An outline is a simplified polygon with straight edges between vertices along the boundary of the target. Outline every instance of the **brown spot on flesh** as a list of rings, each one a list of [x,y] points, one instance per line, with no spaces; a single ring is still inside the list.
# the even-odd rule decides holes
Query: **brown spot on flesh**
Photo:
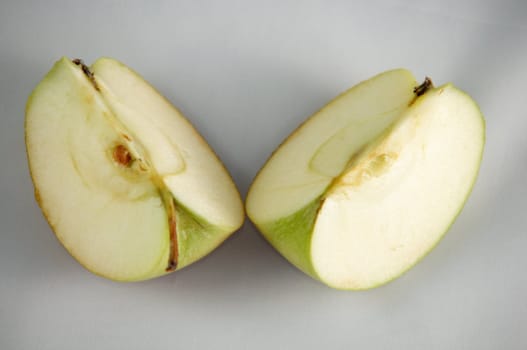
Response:
[[[130,153],[126,147],[122,145],[118,145],[114,148],[113,153],[113,158],[118,164],[126,167],[130,166],[131,160],[132,162],[132,157]]]

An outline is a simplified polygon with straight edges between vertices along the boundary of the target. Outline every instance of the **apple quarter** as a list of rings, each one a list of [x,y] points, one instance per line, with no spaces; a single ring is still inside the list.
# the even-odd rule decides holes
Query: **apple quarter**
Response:
[[[81,61],[61,58],[36,88],[28,100],[26,111],[26,143],[30,170],[34,184],[36,198],[45,216],[61,243],[87,269],[101,276],[120,281],[133,281],[153,278],[184,267],[196,261],[209,253],[241,226],[244,218],[243,206],[238,192],[222,163],[188,120],[150,85],[124,64],[109,58],[100,58],[89,68]]]
[[[448,229],[462,208],[477,177],[485,140],[484,120],[475,102],[466,94],[450,84],[434,88],[428,79],[420,86],[408,70],[398,69],[383,73],[357,85],[335,99],[300,126],[273,154],[258,174],[251,186],[246,203],[247,214],[266,239],[287,259],[304,272],[334,288],[357,290],[379,286],[401,275],[433,248]]]

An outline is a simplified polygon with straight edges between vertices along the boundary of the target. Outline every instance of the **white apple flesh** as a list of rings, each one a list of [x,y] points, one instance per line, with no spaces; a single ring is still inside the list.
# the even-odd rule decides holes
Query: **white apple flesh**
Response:
[[[153,278],[186,266],[209,253],[243,223],[243,207],[237,190],[225,168],[204,140],[184,117],[152,87],[133,71],[113,59],[102,58],[89,69],[81,62],[62,58],[35,89],[28,102],[26,112],[26,140],[29,163],[37,199],[49,223],[64,246],[81,264],[94,273],[114,280],[131,281]]]
[[[356,290],[372,288],[394,279],[412,266],[438,242],[461,210],[477,176],[484,144],[484,122],[478,107],[470,97],[450,84],[435,88],[425,84],[414,90],[418,85],[410,72],[400,69],[386,72],[356,86],[337,98],[313,116],[289,137],[271,157],[259,173],[250,189],[246,204],[248,215],[270,243],[292,263],[308,274],[335,288]]]

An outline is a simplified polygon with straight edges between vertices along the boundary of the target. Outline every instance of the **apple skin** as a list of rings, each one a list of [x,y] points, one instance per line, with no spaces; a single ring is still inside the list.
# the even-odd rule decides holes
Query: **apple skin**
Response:
[[[477,163],[477,169],[464,199],[460,204],[457,211],[444,231],[433,244],[428,247],[416,260],[398,273],[380,282],[364,286],[344,286],[325,280],[317,271],[313,262],[311,249],[314,230],[318,215],[324,201],[324,196],[330,190],[331,184],[317,197],[302,208],[289,215],[270,222],[260,222],[255,219],[250,207],[246,201],[246,210],[250,219],[263,236],[285,259],[312,278],[321,282],[334,289],[356,291],[373,289],[384,285],[396,279],[408,271],[419,262],[435,248],[451,227],[461,212],[472,191],[477,179],[483,155],[484,146],[482,146]],[[467,93],[457,90],[466,96],[467,100],[472,102],[474,108],[478,110],[482,129],[482,145],[485,143],[485,120],[478,106]],[[454,88],[452,84],[446,84],[437,88],[431,88],[428,93],[438,92],[446,88]],[[298,132],[297,128],[281,145],[285,144]],[[419,103],[423,97],[417,97],[413,103]],[[372,139],[367,146],[377,141],[379,139]],[[259,172],[253,181],[253,186],[258,178]],[[279,149],[273,152],[268,162]],[[248,197],[252,196],[250,188]],[[300,125],[305,125],[309,120]],[[266,167],[267,163],[260,171]]]
[[[76,261],[89,271],[99,276],[112,280],[124,282],[146,280],[164,275],[174,271],[167,271],[167,264],[170,248],[170,242],[168,234],[161,233],[162,237],[162,242],[157,260],[148,262],[150,267],[138,274],[118,275],[95,269],[84,259],[78,256],[74,248],[66,242],[52,217],[51,213],[54,209],[50,204],[49,198],[40,189],[39,169],[36,168],[38,162],[34,160],[36,150],[43,146],[34,140],[35,128],[32,124],[36,118],[34,109],[42,105],[42,96],[48,92],[50,87],[56,86],[57,80],[63,77],[66,71],[80,70],[67,58],[61,58],[45,76],[29,96],[26,106],[25,133],[26,153],[28,161],[30,176],[33,182],[35,199],[50,227],[59,241]],[[177,242],[178,258],[175,270],[179,270],[187,266],[209,254],[242,225],[244,219],[242,202],[238,192],[235,190],[231,193],[236,197],[232,200],[239,203],[239,208],[235,225],[224,226],[211,223],[199,214],[194,212],[173,198],[175,204],[178,208],[175,212],[177,232]],[[209,147],[203,139],[194,131],[199,143],[205,147]],[[86,96],[87,100],[92,100],[97,97],[97,93],[94,89],[90,96]],[[212,158],[221,163],[215,154],[210,150]],[[225,173],[230,178],[225,168],[220,165]],[[91,86],[85,82],[81,82],[83,86]],[[233,190],[236,186],[231,181]],[[148,87],[154,91],[147,83],[143,81]],[[164,222],[167,228],[168,223]]]
[[[321,205],[321,198],[317,198],[300,210],[291,215],[271,223],[264,223],[260,224],[253,222],[268,242],[286,258],[291,263],[305,273],[318,280],[320,279],[315,270],[311,261],[311,238],[316,219],[317,213]]]

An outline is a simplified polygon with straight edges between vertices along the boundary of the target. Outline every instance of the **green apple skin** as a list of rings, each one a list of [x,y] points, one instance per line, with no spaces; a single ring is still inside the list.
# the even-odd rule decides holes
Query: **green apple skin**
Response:
[[[267,241],[287,259],[291,263],[305,273],[316,279],[320,280],[315,270],[311,261],[311,238],[318,211],[321,205],[321,198],[317,198],[302,209],[291,215],[273,222],[260,224],[254,223]]]
[[[226,228],[218,227],[208,222],[208,221],[180,205],[176,213],[177,232],[178,236],[179,257],[178,266],[176,270],[181,269],[193,263],[207,255],[220,245],[229,236],[224,233],[230,232],[232,228]]]
[[[60,106],[63,100],[65,105],[70,104],[82,109],[86,103],[92,111],[89,118],[102,118],[113,113],[105,105],[99,91],[94,86],[80,68],[69,59],[64,57],[55,64],[29,96],[26,107],[25,132],[26,149],[30,173],[34,186],[35,198],[43,213],[45,218],[61,244],[81,265],[94,274],[111,280],[125,282],[146,280],[161,276],[183,268],[202,258],[211,252],[240,227],[243,222],[243,209],[241,199],[229,175],[216,156],[209,150],[211,161],[228,183],[232,216],[226,220],[226,225],[212,223],[205,218],[203,214],[195,212],[170,194],[166,188],[157,190],[151,196],[159,196],[156,207],[163,208],[160,192],[166,192],[174,202],[176,209],[174,213],[177,239],[177,267],[171,271],[167,269],[171,244],[166,209],[160,209],[159,218],[151,227],[151,238],[160,241],[152,246],[146,240],[145,249],[154,249],[144,261],[136,261],[141,255],[141,244],[134,245],[140,247],[129,254],[122,254],[123,259],[128,259],[136,270],[124,273],[94,267],[93,263],[98,258],[96,252],[89,255],[89,259],[78,253],[86,247],[78,248],[68,237],[75,236],[73,232],[66,232],[60,226],[63,221],[76,219],[57,211],[55,203],[59,201],[76,201],[75,195],[69,193],[68,189],[60,190],[60,178],[52,189],[46,179],[46,173],[54,171],[50,167],[60,164],[50,152],[50,166],[43,165],[46,161],[38,150],[48,147],[54,138],[61,137],[60,122],[52,121],[54,114],[64,113]],[[45,126],[47,117],[56,128],[57,134],[51,126],[49,131],[43,131],[47,135],[38,135],[41,131],[38,126]],[[209,147],[190,125],[189,130],[206,151]],[[159,94],[138,76],[132,77],[154,95]],[[137,215],[131,215],[127,220],[139,223],[144,219]],[[89,219],[82,218],[84,213],[69,213],[70,216],[81,216],[80,222],[88,223]],[[64,170],[64,175],[57,169],[56,174],[57,178],[70,176],[69,170]],[[106,132],[112,132],[113,125],[103,122]],[[161,106],[171,113],[180,113],[172,107]],[[116,170],[112,176],[122,176],[121,170]],[[111,247],[118,252],[122,247]],[[134,187],[133,178],[128,185]],[[78,229],[82,230],[84,225],[79,225]],[[68,203],[62,203],[66,208]],[[189,125],[188,121],[182,121]]]
[[[439,243],[461,212],[475,184],[483,154],[483,146],[485,142],[485,122],[483,116],[476,103],[466,94],[456,89],[450,83],[437,88],[432,88],[422,96],[416,97],[409,108],[418,104],[426,97],[438,92],[440,93],[447,88],[455,89],[459,93],[464,94],[468,100],[473,104],[473,108],[478,109],[480,125],[482,130],[481,139],[482,146],[478,156],[477,169],[467,190],[463,201],[457,206],[456,213],[451,219],[443,233],[438,236],[436,241],[425,249],[415,260],[397,273],[381,281],[371,284],[356,286],[345,286],[325,279],[318,273],[313,261],[312,244],[314,228],[326,195],[334,184],[335,180],[329,185],[317,196],[300,209],[291,214],[273,221],[262,222],[256,219],[250,203],[246,201],[246,209],[249,217],[264,237],[282,256],[299,269],[311,277],[335,289],[342,290],[367,290],[381,286],[394,280],[406,272],[422,259]],[[380,136],[369,141],[365,148],[382,141],[390,131],[388,127]],[[294,132],[282,145],[286,143],[298,131]],[[350,155],[350,159],[358,155],[358,152]],[[247,201],[251,200],[251,187]],[[258,174],[253,183],[258,180]]]

